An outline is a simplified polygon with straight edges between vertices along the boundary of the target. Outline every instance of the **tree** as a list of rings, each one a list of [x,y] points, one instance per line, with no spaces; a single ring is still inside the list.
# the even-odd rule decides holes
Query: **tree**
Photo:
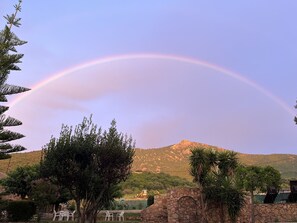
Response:
[[[55,203],[58,197],[58,194],[59,190],[57,186],[53,184],[48,180],[40,178],[31,182],[31,189],[29,193],[30,199],[32,199],[34,202],[37,208],[37,222],[40,222],[43,209],[48,205],[51,204]]]
[[[281,186],[281,175],[279,171],[271,166],[267,166],[263,168],[263,171],[264,185],[266,189],[269,187],[275,187],[276,190],[279,190]]]
[[[16,11],[11,15],[5,16],[7,23],[2,31],[0,31],[0,102],[7,102],[6,95],[17,94],[29,90],[28,88],[21,87],[7,84],[6,82],[11,71],[19,71],[20,69],[16,64],[21,63],[21,59],[23,56],[23,54],[18,54],[16,48],[18,46],[25,44],[26,42],[19,39],[11,30],[13,26],[18,27],[20,26],[20,18],[17,18],[17,13],[21,11],[21,0],[19,0],[18,4],[14,6]],[[11,117],[4,115],[4,114],[10,107],[1,105],[0,108],[0,159],[10,158],[10,153],[15,152],[26,150],[23,146],[19,145],[12,145],[8,142],[24,137],[24,135],[3,128],[7,127],[22,125],[21,121]]]
[[[221,218],[221,222],[225,222],[224,206],[228,209],[228,214],[232,222],[236,222],[236,217],[239,215],[240,211],[244,204],[244,194],[242,190],[236,186],[235,173],[238,163],[237,153],[230,151],[223,151],[221,152],[217,152],[217,159],[216,163],[217,167],[213,169],[214,170],[208,174],[209,180],[207,187],[206,186],[204,192],[206,195],[206,199],[219,204],[221,212],[220,216]]]
[[[28,196],[31,190],[31,185],[32,181],[37,180],[39,177],[39,165],[36,165],[32,166],[28,166],[18,167],[13,171],[9,172],[7,177],[2,180],[1,183],[5,188],[5,191],[12,194],[16,194],[20,196],[23,200],[26,196]]]
[[[225,222],[224,211],[224,207],[227,207],[228,212],[230,219],[234,222],[244,204],[244,193],[237,187],[236,187],[234,175],[235,170],[238,165],[237,155],[235,152],[229,151],[218,152],[214,150],[206,150],[201,148],[197,148],[192,150],[192,154],[190,157],[191,174],[194,178],[194,182],[198,182],[198,186],[202,190],[201,201],[202,208],[204,221],[207,221],[205,212],[206,210],[207,202],[214,202],[219,204],[221,212],[220,216],[221,218],[221,222]]]
[[[294,120],[297,125],[297,116],[296,117],[295,115]],[[297,105],[296,103],[295,108],[297,108]],[[296,102],[297,103],[297,100]]]
[[[202,148],[198,147],[191,150],[190,163],[190,174],[194,177],[193,181],[197,183],[198,187],[202,193],[201,194],[200,198],[202,214],[202,222],[207,222],[206,211],[206,207],[207,207],[204,193],[203,192],[205,188],[206,186],[207,188],[207,176],[211,170],[216,164],[216,154],[215,150],[206,150]]]
[[[134,152],[134,144],[132,138],[118,132],[116,126],[116,122],[112,121],[109,131],[103,131],[92,123],[91,116],[89,119],[84,118],[82,123],[76,126],[73,132],[72,127],[63,125],[59,139],[52,138],[48,144],[43,148],[43,159],[41,163],[41,169],[43,176],[56,180],[57,184],[67,188],[76,202],[78,214],[78,222],[87,223],[95,222],[97,212],[117,195],[116,190],[119,183],[127,179],[131,171]]]
[[[255,222],[254,207],[254,192],[257,191],[263,192],[267,190],[268,187],[272,186],[276,188],[277,190],[280,188],[281,182],[281,175],[278,170],[270,166],[265,167],[253,166],[240,166],[236,171],[236,173],[237,185],[242,188],[249,192],[251,197],[251,222],[253,223]]]

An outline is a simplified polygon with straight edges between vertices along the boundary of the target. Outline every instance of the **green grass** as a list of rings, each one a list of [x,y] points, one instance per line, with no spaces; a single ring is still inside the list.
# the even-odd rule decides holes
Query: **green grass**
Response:
[[[134,223],[141,222],[141,220],[126,220],[128,221],[124,220],[126,221],[120,221],[123,223]],[[105,222],[112,223],[119,223],[119,221],[104,221],[100,220],[96,222],[99,223],[107,223]],[[76,223],[76,221],[54,221],[60,223],[66,222],[64,223]],[[39,223],[53,223],[53,221],[51,220],[43,220]],[[37,222],[35,221],[30,221],[33,222]]]
[[[136,223],[141,222],[140,215],[140,213],[125,213],[125,221],[120,221],[123,223]],[[105,215],[103,214],[99,214],[97,217],[97,223],[104,223],[108,222],[109,223],[119,223],[119,221],[104,221]],[[41,223],[53,223],[52,219],[43,219],[42,221],[41,219]],[[76,223],[76,221],[55,221],[53,222],[60,223]],[[35,221],[30,221],[33,222],[37,222]]]

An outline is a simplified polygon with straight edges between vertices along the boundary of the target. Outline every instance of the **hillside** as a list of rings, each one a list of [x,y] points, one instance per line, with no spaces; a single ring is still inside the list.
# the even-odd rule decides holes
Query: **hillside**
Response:
[[[190,149],[197,146],[205,148],[214,148],[218,150],[225,150],[222,148],[216,147],[204,144],[184,140],[179,143],[174,145],[161,148],[147,149],[136,149],[136,151],[133,166],[133,172],[140,172],[146,171],[155,172],[162,172],[181,177],[191,179],[190,175],[188,174],[189,166],[188,158],[190,154]],[[280,171],[283,178],[297,178],[297,155],[285,154],[258,155],[252,154],[243,154],[239,153],[238,156],[241,163],[248,165],[257,165],[262,166],[271,165]],[[35,152],[19,153],[13,155],[10,161],[10,171],[18,166],[29,165],[35,163],[39,163],[41,154],[41,151],[33,151]],[[5,173],[8,166],[9,160],[0,160],[0,172]]]
[[[190,154],[190,149],[194,147],[213,148],[220,150],[225,150],[221,148],[204,144],[184,140],[179,143],[171,146],[155,149],[136,149],[136,155],[134,160],[133,169],[139,171],[165,172],[169,174],[191,179],[191,176],[188,174],[189,166],[188,158]],[[241,163],[248,165],[256,165],[263,166],[270,165],[274,167],[280,171],[283,178],[297,178],[297,155],[285,154],[258,155],[252,154],[245,154],[239,153],[238,156]]]

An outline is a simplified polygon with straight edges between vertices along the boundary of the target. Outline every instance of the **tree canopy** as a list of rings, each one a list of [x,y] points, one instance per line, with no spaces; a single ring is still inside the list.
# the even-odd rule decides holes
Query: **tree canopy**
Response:
[[[203,219],[204,222],[207,222],[206,211],[207,202],[215,202],[220,205],[221,212],[220,216],[221,218],[221,222],[225,222],[224,211],[224,206],[226,206],[228,211],[229,217],[234,222],[244,204],[244,194],[242,190],[236,186],[235,181],[235,171],[238,165],[238,161],[236,152],[230,151],[226,151],[218,152],[217,150],[200,148],[199,147],[191,150],[192,154],[190,156],[190,172],[193,177],[193,181],[197,183],[202,193],[201,200]]]
[[[18,167],[14,170],[8,173],[7,177],[1,180],[1,184],[5,187],[5,191],[8,193],[19,195],[23,199],[27,196],[28,196],[31,191],[31,185],[32,181],[36,180],[40,177],[39,172],[39,165],[36,165],[32,166],[28,166]]]
[[[41,163],[41,171],[43,175],[57,182],[57,184],[67,188],[75,200],[78,207],[83,209],[77,208],[80,222],[93,222],[96,215],[97,211],[104,207],[108,201],[113,199],[118,193],[116,191],[119,183],[127,179],[131,171],[134,152],[134,143],[131,137],[118,132],[116,126],[116,122],[112,121],[110,127],[106,132],[94,125],[91,118],[84,118],[81,124],[77,125],[74,129],[71,126],[63,125],[59,138],[52,138],[48,144],[43,149],[43,159]]]
[[[251,197],[251,205],[252,203],[251,212],[251,222],[255,222],[254,209],[254,192],[266,192],[268,188],[269,187],[273,187],[278,190],[280,188],[281,182],[281,175],[279,171],[274,168],[270,166],[263,167],[255,166],[239,166],[236,171],[236,179],[237,185],[250,193]]]

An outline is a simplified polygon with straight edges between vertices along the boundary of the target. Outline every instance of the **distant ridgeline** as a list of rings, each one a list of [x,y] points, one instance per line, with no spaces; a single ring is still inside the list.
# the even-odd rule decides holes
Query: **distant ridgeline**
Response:
[[[189,162],[188,158],[190,154],[190,150],[195,147],[212,148],[219,150],[223,150],[225,149],[200,143],[184,140],[177,144],[161,148],[147,149],[136,149],[133,165],[133,171],[137,173],[146,172],[153,172],[157,173],[162,172],[188,179],[188,180],[192,180],[192,178],[189,174]],[[288,179],[297,179],[297,155],[285,154],[259,155],[238,153],[238,156],[241,163],[248,165],[252,165],[265,166],[269,165],[277,169],[281,172],[283,178]],[[11,160],[0,160],[0,172],[6,173],[9,167],[9,171],[14,169],[18,166],[30,165],[40,163],[41,151],[35,151],[33,152],[21,153],[13,154]]]

